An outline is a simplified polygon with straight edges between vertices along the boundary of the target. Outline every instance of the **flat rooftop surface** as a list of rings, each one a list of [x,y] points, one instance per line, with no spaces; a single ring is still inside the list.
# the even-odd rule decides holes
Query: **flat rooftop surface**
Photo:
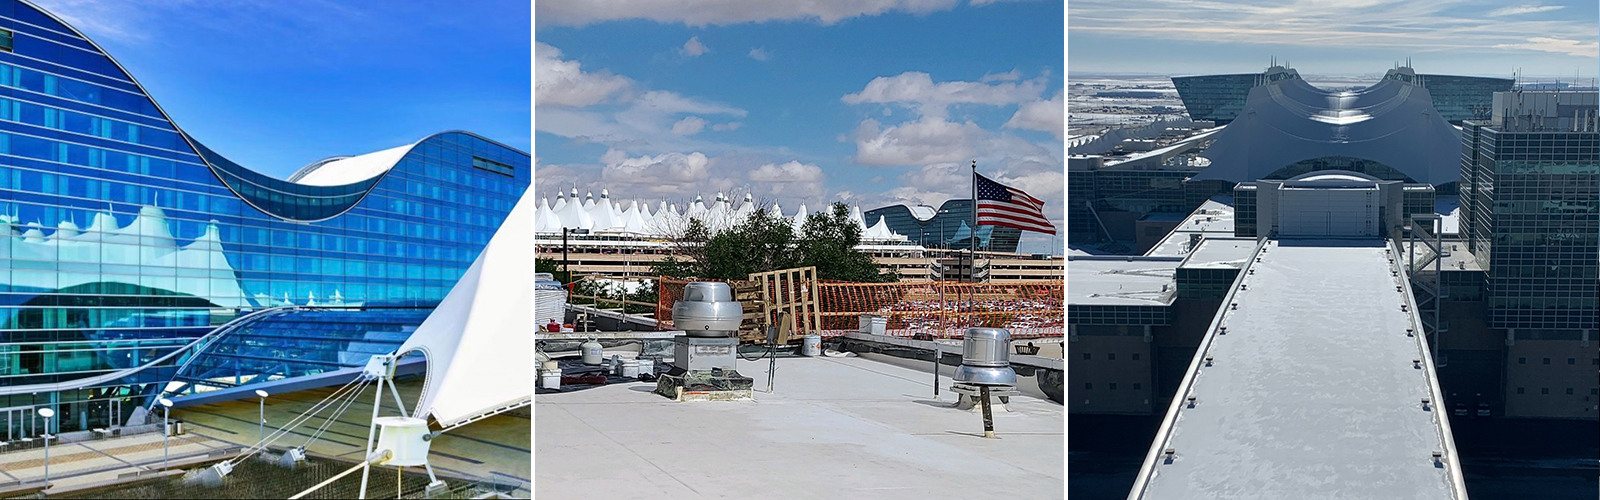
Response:
[[[1135,256],[1124,259],[1072,259],[1067,267],[1068,278],[1067,299],[1069,305],[1121,305],[1154,306],[1170,304],[1176,291],[1175,272],[1181,261],[1175,259],[1167,260],[1152,260]]]
[[[1044,499],[1064,497],[1063,406],[1027,396],[1011,399],[1011,412],[993,414],[998,439],[982,439],[982,414],[942,407],[954,401],[953,393],[942,391],[942,401],[932,400],[932,374],[857,357],[779,358],[774,393],[765,393],[768,361],[738,362],[739,373],[755,379],[755,401],[707,402],[674,402],[652,393],[655,383],[614,384],[580,391],[535,395],[536,498],[639,498],[662,499],[725,498],[753,499],[854,498],[926,500],[985,498]]]
[[[1247,259],[1251,258],[1258,243],[1255,238],[1240,238],[1239,237],[1207,237],[1192,251],[1180,267],[1187,268],[1212,269],[1241,269]]]
[[[1189,246],[1190,234],[1200,234],[1209,238],[1216,237],[1233,237],[1235,229],[1235,210],[1233,206],[1216,200],[1207,200],[1193,212],[1187,215],[1182,223],[1176,227],[1159,243],[1144,255],[1151,256],[1185,256],[1192,250]]]
[[[1157,459],[1144,499],[1285,499],[1452,499],[1449,467],[1435,467],[1430,453],[1445,450],[1439,422],[1442,412],[1422,410],[1420,399],[1433,397],[1425,369],[1413,368],[1413,360],[1423,357],[1418,339],[1404,335],[1413,322],[1405,311],[1381,242],[1374,240],[1370,246],[1310,246],[1351,244],[1335,242],[1275,242],[1244,282],[1249,288],[1236,294],[1237,310],[1224,310],[1227,334],[1215,336],[1206,354],[1214,358],[1214,366],[1200,368],[1190,394],[1197,398],[1195,408],[1180,407],[1167,448],[1177,451],[1172,464]]]

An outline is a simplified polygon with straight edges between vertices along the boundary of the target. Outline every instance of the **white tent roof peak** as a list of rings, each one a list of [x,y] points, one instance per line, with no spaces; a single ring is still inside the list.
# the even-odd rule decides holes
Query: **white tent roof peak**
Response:
[[[532,272],[533,237],[527,231],[533,212],[532,195],[526,192],[466,272],[429,316],[395,353],[402,354],[414,351],[422,351],[426,360],[425,384],[413,415],[417,418],[432,417],[445,429],[489,415],[531,404],[533,388],[526,371],[534,326],[525,308],[533,299],[533,284],[525,278]]]

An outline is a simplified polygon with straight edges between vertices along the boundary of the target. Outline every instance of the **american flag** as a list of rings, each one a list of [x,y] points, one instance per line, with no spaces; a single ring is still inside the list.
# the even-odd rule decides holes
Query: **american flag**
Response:
[[[1042,212],[1044,202],[1027,194],[1023,191],[1000,184],[981,175],[975,174],[977,195],[977,224],[1009,227],[1027,231],[1056,234],[1056,230]]]

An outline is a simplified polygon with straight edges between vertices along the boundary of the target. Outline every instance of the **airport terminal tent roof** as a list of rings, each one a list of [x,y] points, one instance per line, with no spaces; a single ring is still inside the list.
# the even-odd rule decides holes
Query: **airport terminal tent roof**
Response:
[[[426,357],[426,383],[414,415],[420,419],[431,415],[442,427],[447,428],[532,402],[531,368],[533,327],[527,310],[533,299],[532,260],[533,250],[532,226],[535,209],[533,190],[528,189],[479,256],[433,312],[400,348],[398,352],[422,351]]]
[[[1203,155],[1212,163],[1192,180],[1218,179],[1236,182],[1256,181],[1298,161],[1327,157],[1350,157],[1376,161],[1400,171],[1415,182],[1438,185],[1458,180],[1460,172],[1460,132],[1434,110],[1431,96],[1425,88],[1395,80],[1386,80],[1356,92],[1333,92],[1319,89],[1299,79],[1289,79],[1253,88],[1240,115],[1220,133]]]

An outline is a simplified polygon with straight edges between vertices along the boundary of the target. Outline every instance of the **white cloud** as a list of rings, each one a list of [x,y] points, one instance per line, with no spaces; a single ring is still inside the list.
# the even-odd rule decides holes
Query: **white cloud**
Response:
[[[1600,42],[1581,42],[1574,40],[1544,37],[1527,38],[1526,43],[1512,43],[1495,45],[1496,48],[1525,50],[1562,53],[1575,56],[1594,58],[1600,56]]]
[[[1022,105],[1004,127],[1042,131],[1052,133],[1058,139],[1064,138],[1064,104],[1062,92],[1058,92],[1051,99],[1035,101]]]
[[[691,57],[697,57],[710,51],[703,43],[699,41],[697,36],[692,36],[683,46],[680,50],[680,54]]]
[[[1593,16],[1544,19],[1506,18],[1513,15],[1556,10],[1550,6],[1531,4],[1507,7],[1487,12],[1482,0],[1363,0],[1341,1],[1313,0],[1148,0],[1140,3],[1121,0],[1074,0],[1069,8],[1074,39],[1087,34],[1142,40],[1154,39],[1226,44],[1271,45],[1274,51],[1289,47],[1311,47],[1317,50],[1376,50],[1386,53],[1421,54],[1432,52],[1459,54],[1491,53],[1522,49],[1531,35],[1576,41],[1583,47],[1597,39]],[[1587,56],[1586,51],[1552,51]]]
[[[995,73],[987,74],[980,78],[980,82],[1003,81],[1016,81],[1021,79],[1021,74],[1019,69],[1015,69],[1004,73]]]
[[[877,121],[871,119],[863,120],[854,133],[854,137],[857,147],[856,162],[865,165],[913,165],[933,163],[948,163],[971,159],[975,153],[977,144],[989,135],[973,122],[955,123],[941,118],[925,117],[920,120],[882,129]]]
[[[673,133],[686,136],[698,133],[706,126],[707,121],[701,118],[694,116],[689,116],[674,124],[671,129]]]
[[[814,164],[804,164],[797,161],[791,161],[781,164],[767,163],[749,172],[748,177],[751,181],[762,182],[788,183],[799,182],[821,182],[824,178],[822,169]]]
[[[735,121],[721,124],[715,124],[711,126],[714,131],[729,131],[736,130],[742,126],[742,122]]]
[[[626,157],[626,154],[618,150],[610,150],[601,158],[606,164],[602,169],[601,180],[610,184],[621,184],[642,185],[647,192],[664,193],[676,192],[684,186],[691,185],[709,178],[709,158],[701,152],[686,154],[673,152],[654,156]]]
[[[560,59],[561,50],[538,41],[535,47],[535,99],[538,106],[548,105],[581,107],[594,105],[622,95],[631,87],[632,81],[625,77],[613,75],[608,72],[590,73],[582,72],[579,62]]]
[[[1565,6],[1550,6],[1534,4],[1527,4],[1523,5],[1505,7],[1491,11],[1487,14],[1494,17],[1534,13],[1551,11],[1563,9]]]
[[[945,117],[949,105],[960,103],[984,104],[997,106],[1027,102],[1037,98],[1043,92],[1045,81],[1041,78],[1016,83],[1006,82],[994,84],[960,81],[934,83],[926,72],[906,72],[895,76],[874,78],[859,92],[845,95],[840,99],[847,104],[878,103],[898,103],[915,106],[924,117]]]
[[[629,19],[643,19],[663,23],[680,23],[691,26],[722,25],[751,22],[782,21],[812,21],[827,25],[849,18],[899,12],[922,14],[952,9],[961,0],[812,0],[801,2],[755,2],[747,0],[687,0],[676,2],[664,2],[657,0],[612,0],[603,2],[581,1],[543,1],[535,3],[536,18],[541,25],[581,26],[600,22]],[[972,0],[974,5],[988,4],[994,0]]]
[[[769,60],[770,55],[762,48],[753,48],[749,51],[748,56],[749,58],[759,61],[765,61]]]

